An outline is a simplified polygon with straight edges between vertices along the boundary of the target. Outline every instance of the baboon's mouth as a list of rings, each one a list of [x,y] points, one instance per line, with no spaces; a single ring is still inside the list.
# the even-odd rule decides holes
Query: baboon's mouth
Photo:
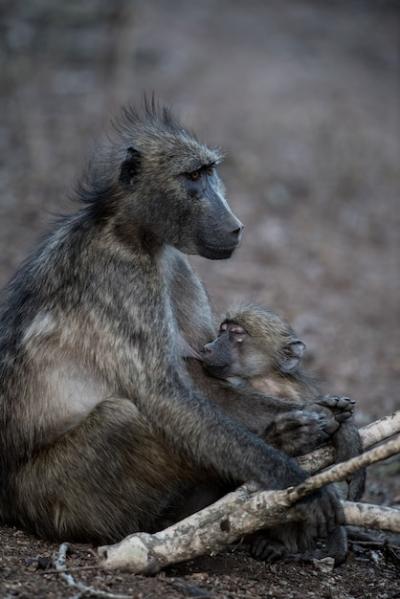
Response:
[[[218,260],[219,259],[228,259],[232,254],[237,247],[237,243],[228,247],[207,245],[202,245],[199,249],[200,256],[210,259]]]
[[[230,372],[229,371],[229,365],[218,366],[218,365],[213,364],[209,364],[208,365],[206,361],[203,361],[203,368],[212,376],[216,378],[225,379],[229,376]]]

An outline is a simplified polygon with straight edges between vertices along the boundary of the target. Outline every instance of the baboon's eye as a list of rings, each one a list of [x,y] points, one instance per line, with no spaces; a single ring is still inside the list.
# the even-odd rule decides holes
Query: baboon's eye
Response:
[[[200,169],[189,173],[186,173],[186,177],[190,180],[193,181],[197,181],[200,179],[201,175]]]
[[[237,325],[234,325],[230,327],[230,332],[236,335],[245,335],[246,333],[246,331],[241,326]]]
[[[213,165],[209,165],[206,169],[206,172],[207,176],[212,176],[214,173],[215,167]]]

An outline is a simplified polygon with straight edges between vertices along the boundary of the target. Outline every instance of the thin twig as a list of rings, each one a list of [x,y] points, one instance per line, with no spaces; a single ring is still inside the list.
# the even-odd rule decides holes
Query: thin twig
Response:
[[[102,567],[97,564],[98,565],[84,566],[76,566],[68,567],[68,572],[88,571],[95,570],[104,570]],[[37,570],[32,573],[34,573],[39,575],[54,574],[59,574],[59,570],[53,569],[48,568],[50,569],[41,570]]]
[[[78,595],[75,596],[77,599],[81,597],[96,597],[106,599],[131,599],[131,596],[120,594],[115,594],[110,592],[99,590],[75,580],[73,576],[67,571],[66,562],[66,557],[69,547],[68,543],[64,543],[60,545],[58,552],[53,559],[53,564],[55,569],[69,586],[79,591]]]

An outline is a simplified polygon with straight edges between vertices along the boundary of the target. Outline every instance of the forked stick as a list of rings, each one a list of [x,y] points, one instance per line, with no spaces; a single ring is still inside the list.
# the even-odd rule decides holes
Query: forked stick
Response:
[[[343,480],[359,469],[391,456],[400,452],[400,434],[394,439],[359,456],[330,468],[324,472],[312,476],[300,485],[285,490],[256,492],[252,491],[249,486],[244,485],[212,505],[165,530],[152,535],[143,533],[132,535],[115,545],[101,547],[97,550],[105,568],[125,568],[136,573],[153,573],[170,564],[190,559],[203,554],[217,551],[236,540],[243,535],[265,528],[292,521],[298,516],[295,510],[288,509],[295,502],[317,489],[329,483]],[[346,524],[360,525],[360,514],[369,514],[367,526],[376,525],[380,528],[383,524],[395,532],[400,530],[399,510],[379,510],[380,517],[376,517],[378,506],[373,513],[369,508],[343,501]],[[365,442],[375,443],[400,431],[400,411],[392,416],[366,428]]]

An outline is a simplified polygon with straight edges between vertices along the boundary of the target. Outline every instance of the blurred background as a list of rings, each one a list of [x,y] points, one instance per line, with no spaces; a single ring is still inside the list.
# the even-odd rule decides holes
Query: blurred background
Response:
[[[309,364],[331,392],[348,393],[358,401],[360,423],[400,407],[399,303],[400,159],[399,2],[377,1],[246,0],[149,1],[5,0],[1,3],[0,134],[0,283],[2,287],[51,222],[53,214],[72,210],[69,193],[93,147],[123,103],[140,101],[144,91],[154,92],[209,144],[221,146],[227,155],[222,170],[231,204],[246,228],[242,246],[230,262],[212,262],[193,260],[208,288],[217,311],[239,300],[254,300],[269,305],[290,320],[308,346]]]

